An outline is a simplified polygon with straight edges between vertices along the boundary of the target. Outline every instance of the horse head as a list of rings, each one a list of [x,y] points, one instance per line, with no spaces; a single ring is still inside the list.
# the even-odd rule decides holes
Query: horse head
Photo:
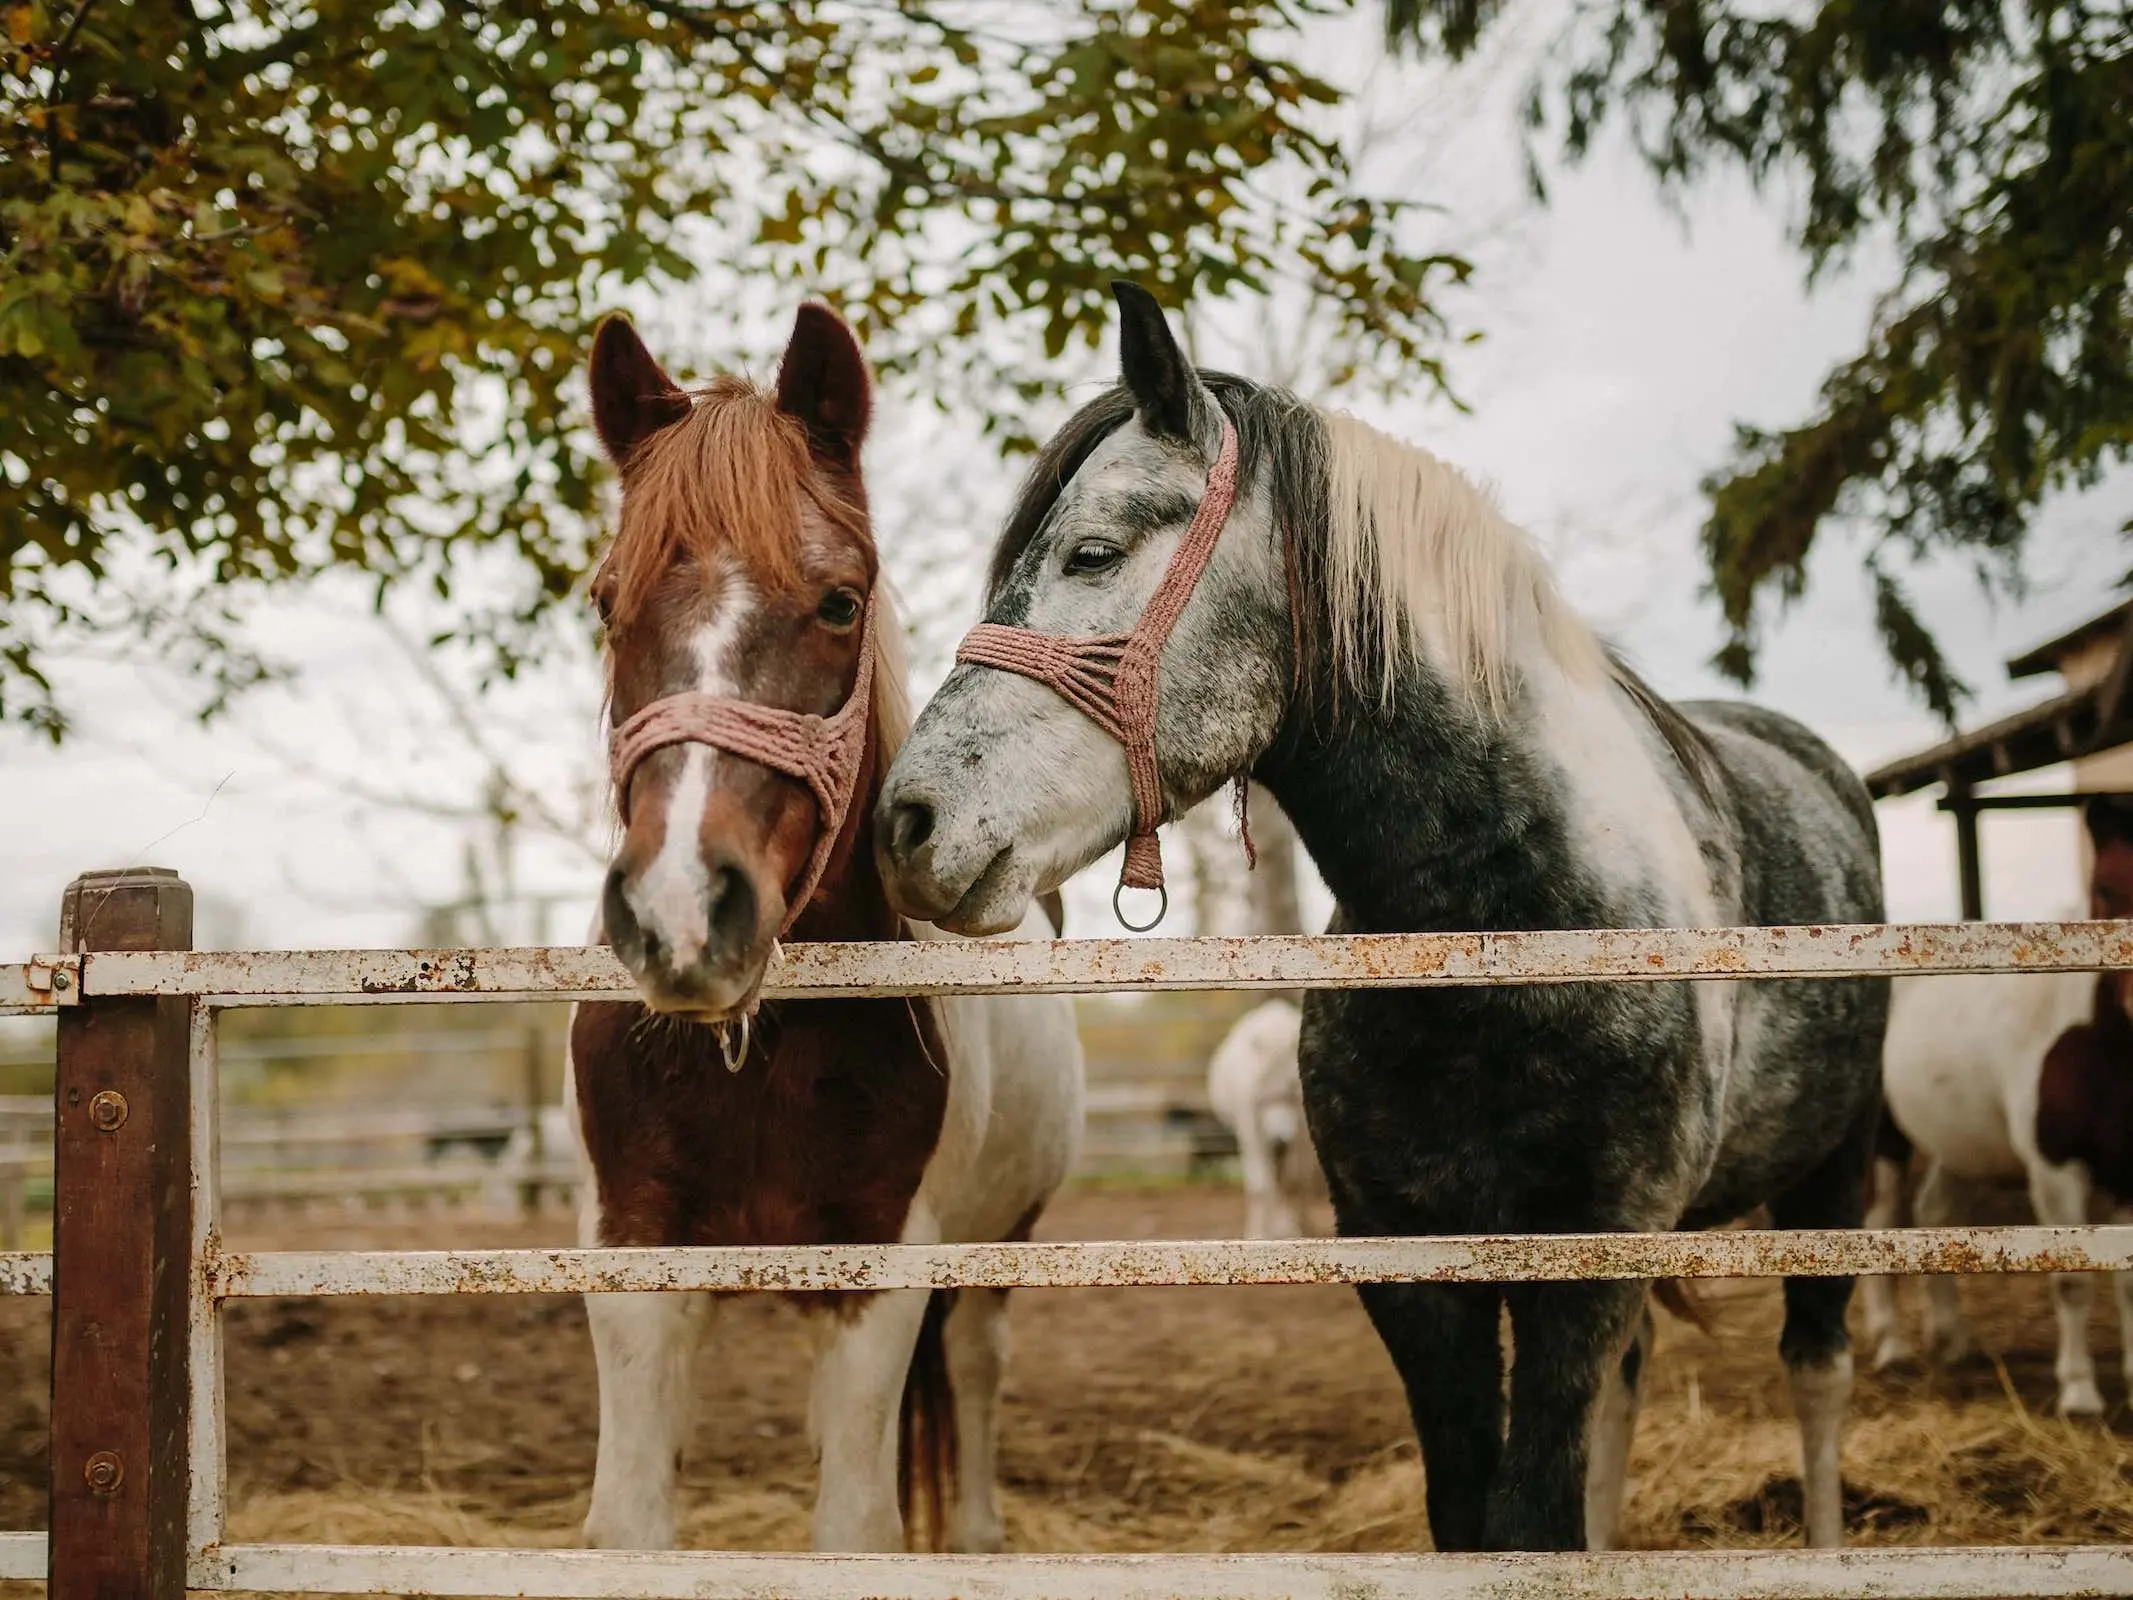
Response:
[[[595,338],[589,377],[597,432],[622,481],[620,523],[591,587],[603,623],[616,799],[623,826],[601,900],[605,933],[652,1010],[716,1022],[751,1010],[773,947],[851,860],[882,738],[881,718],[902,692],[894,662],[876,657],[895,631],[876,595],[878,564],[859,466],[871,406],[868,368],[850,329],[826,307],[803,306],[772,392],[730,375],[689,391],[670,379],[626,320],[609,318]]]

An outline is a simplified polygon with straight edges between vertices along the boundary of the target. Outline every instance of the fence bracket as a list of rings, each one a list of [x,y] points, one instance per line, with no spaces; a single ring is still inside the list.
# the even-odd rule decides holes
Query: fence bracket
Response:
[[[39,955],[19,964],[0,965],[0,1012],[29,1013],[79,1005],[81,997],[83,963],[78,955]]]

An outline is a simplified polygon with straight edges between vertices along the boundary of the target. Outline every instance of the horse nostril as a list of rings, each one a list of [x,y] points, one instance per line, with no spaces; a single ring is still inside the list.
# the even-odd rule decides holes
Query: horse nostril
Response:
[[[892,807],[889,820],[889,849],[893,860],[906,861],[931,838],[935,823],[935,814],[930,804],[921,800],[901,800]]]
[[[707,894],[706,915],[708,950],[736,953],[746,950],[752,943],[756,929],[757,903],[754,888],[745,874],[735,867],[728,865],[713,869]]]

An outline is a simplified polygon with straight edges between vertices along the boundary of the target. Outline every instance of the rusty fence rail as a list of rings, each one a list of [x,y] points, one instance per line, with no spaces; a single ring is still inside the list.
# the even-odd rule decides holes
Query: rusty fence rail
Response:
[[[203,1263],[208,1293],[215,1299],[332,1295],[883,1291],[895,1289],[1342,1284],[1377,1282],[1493,1282],[1921,1274],[2133,1271],[2133,1225],[2088,1227],[1989,1227],[1886,1230],[1733,1231],[1678,1234],[1523,1235],[1299,1240],[1111,1241],[944,1245],[539,1249],[408,1252],[274,1252],[218,1254]]]
[[[223,1008],[267,1005],[603,998],[634,992],[609,952],[580,949],[191,953],[189,891],[171,875],[136,871],[77,882],[62,919],[63,954],[0,968],[0,1009],[60,1016],[54,1257],[0,1254],[0,1292],[55,1294],[52,1536],[0,1535],[0,1578],[49,1576],[52,1600],[199,1590],[440,1595],[988,1600],[1434,1596],[1530,1599],[2086,1596],[2133,1594],[2133,1548],[2101,1547],[1650,1552],[1599,1555],[877,1556],[230,1544],[226,1526],[222,1312],[236,1298],[322,1295],[888,1289],[898,1287],[1226,1284],[2133,1270],[2133,1226],[1888,1231],[723,1249],[240,1253],[221,1248],[216,1019]],[[793,946],[779,955],[766,990],[775,996],[1840,977],[1911,972],[2100,970],[2133,964],[2133,923],[2049,923],[1301,938],[1114,940]]]
[[[1890,924],[1711,929],[1570,930],[1512,933],[1081,939],[1057,941],[951,940],[786,946],[772,964],[763,987],[766,998],[1202,989],[1371,988],[1762,977],[1811,978],[1938,972],[2101,970],[2133,966],[2133,922],[2045,922],[2002,924]],[[557,947],[484,950],[367,950],[276,952],[125,951],[46,956],[0,968],[0,1011],[49,1013],[79,1006],[85,998],[198,997],[219,1007],[416,1002],[447,998],[494,1001],[609,999],[635,995],[628,974],[608,949]]]

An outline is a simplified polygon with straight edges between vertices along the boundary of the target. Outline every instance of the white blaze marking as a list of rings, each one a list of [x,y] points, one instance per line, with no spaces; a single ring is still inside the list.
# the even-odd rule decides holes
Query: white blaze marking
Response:
[[[625,891],[640,926],[670,952],[668,964],[676,970],[685,969],[701,958],[709,933],[706,911],[710,885],[701,850],[700,822],[711,791],[716,751],[693,743],[683,748],[683,773],[668,795],[659,850],[651,863]],[[697,668],[694,687],[701,693],[731,697],[736,690],[728,668],[746,623],[754,612],[756,596],[744,577],[728,573],[722,582],[717,610],[689,642]]]

